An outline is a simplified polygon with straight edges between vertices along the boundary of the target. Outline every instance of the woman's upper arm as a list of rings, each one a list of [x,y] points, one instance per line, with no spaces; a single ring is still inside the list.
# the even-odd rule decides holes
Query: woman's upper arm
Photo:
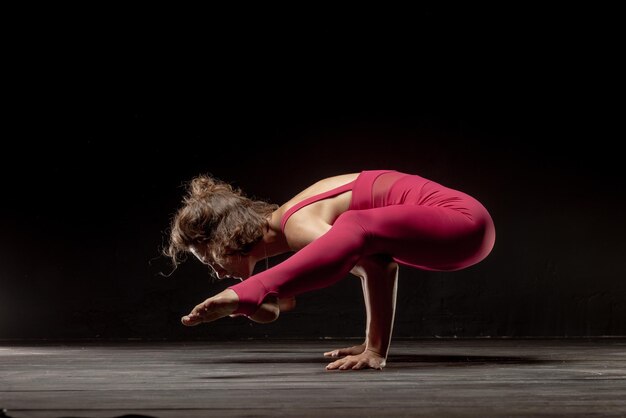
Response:
[[[301,220],[299,219],[295,222],[289,223],[284,230],[285,236],[291,250],[297,251],[303,248],[330,230],[331,225],[319,220]]]

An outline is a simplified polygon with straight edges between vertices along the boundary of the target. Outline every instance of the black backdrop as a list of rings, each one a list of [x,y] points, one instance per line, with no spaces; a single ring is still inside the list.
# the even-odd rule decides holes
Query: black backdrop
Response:
[[[192,259],[167,278],[168,265],[159,254],[170,218],[180,202],[182,182],[205,171],[243,188],[249,195],[280,203],[321,177],[366,169],[391,168],[420,174],[477,196],[491,211],[498,229],[495,251],[482,263],[460,272],[438,273],[401,269],[395,335],[406,337],[459,336],[585,336],[626,334],[625,197],[621,150],[619,63],[613,10],[449,10],[426,8],[422,10],[244,10],[236,11],[156,10],[78,11],[78,19],[55,10],[54,20],[45,11],[21,16],[7,66],[12,75],[5,80],[10,99],[3,144],[0,288],[0,339],[127,338],[151,339],[361,336],[365,322],[359,280],[350,277],[330,288],[302,295],[297,309],[264,326],[238,318],[185,329],[178,320],[197,303],[231,283],[211,283],[204,267]]]

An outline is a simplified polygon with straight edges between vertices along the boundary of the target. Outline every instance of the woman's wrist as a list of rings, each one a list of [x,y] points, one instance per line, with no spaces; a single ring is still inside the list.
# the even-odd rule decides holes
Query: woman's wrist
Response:
[[[382,358],[386,358],[386,356],[384,355],[379,351],[370,347],[366,347],[366,351],[368,351]]]
[[[386,344],[382,341],[376,339],[368,338],[365,343],[365,350],[376,354],[386,359],[386,355],[389,345],[388,341]]]

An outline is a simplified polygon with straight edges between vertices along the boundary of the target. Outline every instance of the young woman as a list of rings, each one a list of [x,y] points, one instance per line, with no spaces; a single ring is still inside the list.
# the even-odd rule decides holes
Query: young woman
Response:
[[[249,198],[240,190],[221,180],[205,175],[190,180],[182,205],[172,219],[169,247],[164,251],[177,265],[181,255],[188,252],[212,268],[217,278],[232,277],[243,280],[197,305],[182,321],[183,325],[191,326],[228,316],[244,315],[255,321],[264,323],[276,320],[281,311],[293,309],[297,294],[329,286],[351,273],[361,278],[367,314],[366,338],[362,345],[326,352],[327,357],[342,357],[326,366],[329,370],[342,369],[384,368],[394,319],[397,280],[399,264],[423,270],[452,271],[469,267],[483,260],[492,250],[495,240],[494,223],[486,208],[473,197],[417,175],[391,170],[366,170],[325,178],[303,190],[281,206]],[[294,252],[286,261],[252,276],[256,262],[287,252]]]

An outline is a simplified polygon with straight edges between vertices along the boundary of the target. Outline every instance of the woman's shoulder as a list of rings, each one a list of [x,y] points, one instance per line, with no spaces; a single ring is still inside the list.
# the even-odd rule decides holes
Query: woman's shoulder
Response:
[[[282,227],[283,222],[289,219],[293,220],[288,223],[289,228],[284,231],[289,237],[290,243],[295,247],[301,247],[315,237],[327,231],[330,226],[339,214],[346,210],[350,201],[349,196],[343,193],[330,196],[326,193],[352,182],[358,177],[360,173],[348,173],[339,175],[327,177],[316,182],[306,188],[279,207],[276,213],[276,218]],[[317,199],[321,194],[323,198]]]

